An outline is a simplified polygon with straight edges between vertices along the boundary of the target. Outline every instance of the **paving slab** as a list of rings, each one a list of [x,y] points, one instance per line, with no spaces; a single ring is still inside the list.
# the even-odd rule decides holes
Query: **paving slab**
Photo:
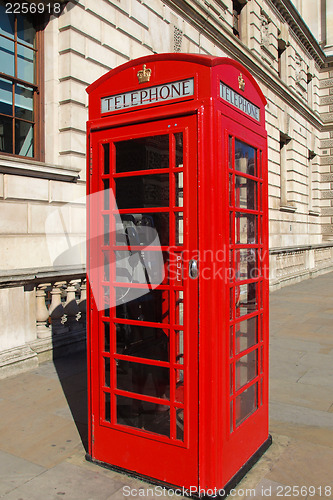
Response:
[[[5,495],[16,489],[44,472],[46,468],[36,465],[31,462],[5,452],[0,451],[0,497]]]
[[[333,498],[333,272],[271,293],[270,301],[270,432],[273,438],[273,444],[243,479],[230,497],[242,500],[250,498],[284,498],[288,496],[303,498]],[[100,467],[85,460],[87,433],[87,409],[86,360],[84,354],[76,353],[69,357],[42,364],[35,370],[0,381],[0,498],[6,500],[55,500],[63,497],[72,500],[123,500],[137,496],[153,498],[174,498],[173,494],[157,494],[150,484],[127,475]],[[307,496],[290,494],[286,487],[305,487]],[[332,495],[320,495],[320,488],[332,487]]]

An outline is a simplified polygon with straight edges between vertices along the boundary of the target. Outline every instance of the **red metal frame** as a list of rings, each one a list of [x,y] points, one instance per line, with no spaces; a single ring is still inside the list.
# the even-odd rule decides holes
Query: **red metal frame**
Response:
[[[181,54],[162,54],[131,61],[105,75],[89,87],[88,155],[89,169],[88,195],[104,189],[103,180],[108,180],[111,188],[115,188],[115,179],[143,176],[143,171],[117,173],[111,169],[115,166],[115,142],[160,134],[169,136],[169,166],[164,169],[149,170],[149,174],[169,174],[170,199],[169,206],[142,209],[122,208],[119,212],[124,214],[157,212],[170,214],[169,228],[171,239],[161,250],[171,252],[170,266],[176,273],[169,282],[164,281],[156,288],[169,297],[168,317],[161,322],[146,324],[164,329],[168,334],[171,356],[168,362],[131,356],[130,360],[146,366],[170,368],[170,394],[166,406],[170,407],[171,422],[175,421],[175,408],[184,409],[185,441],[178,440],[173,426],[169,437],[117,424],[114,403],[117,394],[152,403],[162,404],[159,398],[116,389],[116,361],[128,360],[127,355],[116,353],[115,343],[109,353],[102,349],[101,323],[115,321],[115,308],[111,309],[107,318],[97,307],[90,288],[89,295],[88,346],[90,435],[89,452],[93,459],[147,476],[169,484],[207,489],[224,487],[268,439],[268,213],[267,190],[267,152],[264,108],[266,101],[250,73],[237,62],[226,58]],[[186,78],[193,78],[193,95],[161,103],[150,103],[129,109],[121,109],[101,114],[101,98],[179,81]],[[90,200],[88,228],[88,252],[89,280],[97,282],[99,288],[121,286],[112,273],[105,282],[100,268],[102,252],[112,252],[112,242],[105,246],[98,235],[98,225],[102,223],[104,215],[112,215],[112,207],[105,210]],[[174,165],[176,132],[184,132],[184,207],[178,207],[175,201],[175,172],[180,169]],[[240,172],[235,169],[235,139],[257,150],[259,170],[256,174]],[[260,110],[259,119],[244,112],[239,107],[220,96],[220,81]],[[257,217],[257,241],[236,242],[235,235],[241,228],[240,218],[235,213]],[[259,336],[240,351],[240,329],[250,318],[258,318]],[[239,273],[241,266],[240,249],[248,255],[257,253],[258,273],[243,280]],[[241,300],[240,285],[250,291],[256,288],[256,308],[241,315],[234,303]],[[240,423],[240,412],[244,410],[244,392],[256,385],[257,408]],[[256,206],[242,208],[239,183],[235,185],[236,176],[246,190],[255,184],[257,188]],[[176,290],[184,290],[185,325],[175,324],[175,294]],[[175,216],[176,212],[184,212],[184,244],[175,247]],[[178,364],[176,357],[176,333],[184,330],[184,364]],[[190,259],[199,259],[199,279],[188,278],[188,263]],[[151,71],[150,82],[139,84],[136,75],[144,63]],[[104,148],[105,143],[110,144],[110,173],[103,174]],[[109,423],[106,418],[101,393],[110,393],[111,406]],[[104,359],[110,359],[110,387],[105,387]],[[177,402],[181,378],[179,369],[184,373],[184,403]],[[123,318],[116,321],[121,324],[140,326],[145,322]],[[236,391],[236,381],[245,373],[248,378]],[[250,355],[256,351],[257,366],[250,363]],[[131,283],[130,288],[141,288],[140,284]],[[126,246],[117,246],[116,250],[128,250]],[[229,320],[229,310],[232,305],[233,315]]]

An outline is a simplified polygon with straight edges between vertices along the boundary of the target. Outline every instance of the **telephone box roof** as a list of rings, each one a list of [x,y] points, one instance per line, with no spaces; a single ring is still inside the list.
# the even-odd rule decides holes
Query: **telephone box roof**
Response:
[[[231,65],[238,69],[250,80],[257,91],[258,95],[261,99],[263,106],[265,106],[267,102],[258,84],[251,74],[242,64],[237,61],[227,57],[219,57],[208,55],[180,53],[162,53],[160,54],[149,55],[134,59],[129,61],[109,71],[87,87],[86,91],[89,94],[96,90],[104,83],[116,75],[132,67],[153,62],[161,61],[182,61],[207,67],[211,67],[227,65]]]

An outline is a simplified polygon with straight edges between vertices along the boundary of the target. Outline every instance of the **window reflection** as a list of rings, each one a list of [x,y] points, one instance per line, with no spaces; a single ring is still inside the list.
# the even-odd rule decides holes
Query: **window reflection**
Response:
[[[169,323],[169,292],[160,290],[145,290],[145,294],[138,297],[138,291],[141,292],[136,288],[116,287],[116,318],[131,319],[138,321],[160,322]]]
[[[257,175],[256,156],[256,150],[249,145],[236,139],[235,140],[235,170],[251,175]]]
[[[257,373],[257,350],[255,350],[240,358],[236,363],[236,390],[238,390],[256,377]]]
[[[165,436],[170,437],[170,408],[166,405],[159,405],[145,401],[121,396],[117,396],[117,423],[119,424],[133,427]]]
[[[236,306],[236,318],[244,315],[249,314],[257,309],[257,283],[250,283],[248,284],[239,285],[235,287],[235,292],[236,298],[235,296]]]
[[[235,226],[236,244],[257,244],[257,232],[256,228],[257,224],[257,216],[253,214],[245,214],[236,212],[235,217]]]
[[[158,135],[156,136],[152,136],[122,141],[115,143],[116,151],[116,173],[120,173],[124,172],[165,168],[169,167],[169,135]]]
[[[257,210],[257,182],[251,179],[236,175],[235,178],[235,203],[236,207],[243,208],[251,210]]]
[[[117,360],[117,389],[136,393],[168,400],[170,391],[170,383],[169,368],[121,360]]]
[[[125,324],[117,324],[116,326],[116,352],[123,355],[139,357],[147,359],[152,359],[160,361],[169,361],[169,332],[160,328]],[[120,365],[121,361],[116,362]]]
[[[236,323],[235,327],[236,331],[236,354],[251,347],[257,343],[257,324],[258,318],[256,315],[255,317],[239,322],[241,323]]]
[[[253,384],[255,385],[250,386],[247,390],[243,392],[238,396],[237,396],[235,401],[236,407],[236,426],[238,426],[250,415],[258,408],[257,393],[257,383]]]

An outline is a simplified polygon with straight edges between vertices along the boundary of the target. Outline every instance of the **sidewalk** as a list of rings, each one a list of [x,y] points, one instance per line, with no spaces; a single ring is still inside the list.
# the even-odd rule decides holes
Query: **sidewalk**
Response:
[[[270,310],[271,335],[270,406],[270,430],[274,443],[238,486],[237,493],[232,498],[254,498],[254,493],[246,490],[255,489],[255,498],[281,498],[293,496],[286,487],[299,487],[300,498],[333,498],[333,272],[271,293]],[[76,355],[43,364],[36,370],[0,382],[0,498],[7,500],[55,500],[63,497],[72,500],[124,500],[123,488],[126,484],[136,491],[152,487],[148,484],[115,472],[107,470],[85,461],[85,450],[87,435],[86,399],[86,373],[84,356]]]

